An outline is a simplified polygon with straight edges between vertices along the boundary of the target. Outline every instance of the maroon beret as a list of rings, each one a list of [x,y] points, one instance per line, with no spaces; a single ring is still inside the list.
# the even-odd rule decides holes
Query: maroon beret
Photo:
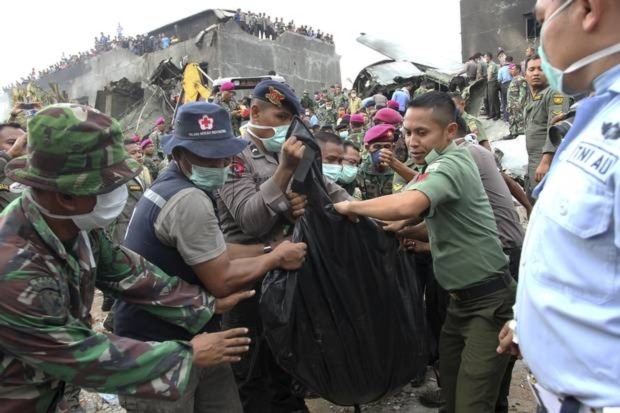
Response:
[[[391,138],[392,140],[396,140],[396,136],[394,133],[395,129],[393,125],[389,124],[381,124],[371,127],[366,133],[364,137],[364,143],[367,144],[373,143],[374,141],[385,140],[385,138]]]
[[[375,122],[379,121],[393,125],[399,124],[402,120],[402,116],[396,110],[389,108],[384,108],[376,112],[374,119]]]
[[[393,109],[397,111],[399,110],[400,106],[398,102],[394,100],[388,100],[387,103],[387,107]]]
[[[360,114],[352,114],[349,120],[350,123],[356,123],[363,124],[365,123],[364,116]]]

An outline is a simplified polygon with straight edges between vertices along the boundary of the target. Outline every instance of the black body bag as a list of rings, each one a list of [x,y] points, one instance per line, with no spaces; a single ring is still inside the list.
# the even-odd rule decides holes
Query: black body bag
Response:
[[[296,223],[292,241],[308,243],[308,255],[302,268],[296,271],[274,270],[263,280],[260,307],[265,337],[279,365],[306,386],[331,402],[340,405],[356,405],[375,401],[399,389],[425,368],[428,361],[423,293],[417,283],[413,255],[399,250],[397,238],[384,232],[373,220],[361,217],[359,223],[353,223],[335,211],[323,183],[320,149],[303,123],[296,118],[286,137],[294,135],[306,144],[305,155],[294,178],[293,190],[309,195],[305,215]]]

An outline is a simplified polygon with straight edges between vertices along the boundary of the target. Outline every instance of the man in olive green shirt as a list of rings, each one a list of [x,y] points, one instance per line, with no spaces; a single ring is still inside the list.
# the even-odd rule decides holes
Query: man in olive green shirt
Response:
[[[441,377],[448,413],[492,413],[509,359],[496,353],[498,330],[512,315],[516,286],[507,268],[508,259],[502,250],[493,213],[481,181],[477,167],[468,151],[458,147],[452,142],[458,130],[455,118],[456,108],[450,96],[442,92],[430,92],[410,102],[404,121],[405,134],[410,143],[410,152],[418,150],[430,152],[426,159],[427,167],[410,182],[404,192],[371,200],[355,202],[347,201],[335,204],[336,211],[346,215],[361,215],[387,221],[396,221],[386,227],[390,230],[398,230],[410,219],[422,217],[427,225],[434,268],[438,283],[450,293],[451,300],[439,344]]]
[[[541,61],[539,55],[535,55],[526,61],[526,72],[525,77],[529,87],[529,91],[524,110],[526,144],[528,155],[528,169],[526,179],[526,192],[531,200],[531,193],[534,188],[542,179],[549,169],[557,146],[552,144],[548,137],[548,130],[554,118],[559,115],[568,111],[570,104],[568,97],[550,88],[545,75],[542,70]]]

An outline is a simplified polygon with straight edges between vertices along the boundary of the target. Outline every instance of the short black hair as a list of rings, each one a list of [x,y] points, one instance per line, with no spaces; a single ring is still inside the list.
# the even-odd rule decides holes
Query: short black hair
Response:
[[[140,144],[133,139],[129,138],[126,139],[124,139],[123,143],[125,146],[128,145],[134,144],[138,145]]]
[[[360,152],[360,148],[357,145],[350,141],[347,140],[343,142],[343,145],[346,153],[347,148],[350,147],[357,151],[358,152]]]
[[[3,129],[8,127],[11,128],[24,130],[24,129],[19,123],[13,122],[9,122],[5,123],[0,123],[0,131]]]
[[[489,58],[493,59],[493,54],[490,52],[486,52],[485,55],[485,57],[489,57]]]
[[[444,127],[456,121],[457,113],[457,108],[449,93],[436,91],[430,91],[410,101],[407,107],[412,108],[432,109],[432,113],[435,120]]]
[[[463,118],[460,115],[456,117],[456,122],[458,126],[458,130],[457,135],[459,137],[463,137],[467,135],[471,132],[467,124]]]
[[[535,60],[539,60],[540,58],[541,57],[537,54],[534,54],[534,55],[526,59],[525,64],[525,68],[527,71],[528,64],[529,66],[529,62]]]
[[[343,143],[342,139],[338,136],[332,133],[328,132],[321,131],[315,135],[315,138],[319,144],[320,145],[322,146],[328,143],[332,143],[338,145],[342,145]]]

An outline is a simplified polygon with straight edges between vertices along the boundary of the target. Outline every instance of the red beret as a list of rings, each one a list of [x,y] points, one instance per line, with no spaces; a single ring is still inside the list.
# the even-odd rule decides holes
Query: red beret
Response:
[[[399,110],[400,106],[398,102],[394,100],[388,100],[387,103],[387,107],[393,109],[397,111]]]
[[[394,133],[395,129],[393,125],[389,124],[382,124],[371,127],[366,133],[364,137],[364,143],[369,144],[379,140],[387,140],[384,138],[391,138],[392,140],[396,140],[396,137]]]
[[[364,124],[365,122],[363,115],[359,114],[352,114],[349,120],[350,123],[355,123]]]
[[[220,90],[223,91],[233,91],[235,88],[235,86],[233,82],[227,81],[220,86]]]
[[[389,108],[385,108],[378,110],[374,117],[374,122],[379,121],[393,125],[399,124],[402,120],[402,116],[396,110]]]

